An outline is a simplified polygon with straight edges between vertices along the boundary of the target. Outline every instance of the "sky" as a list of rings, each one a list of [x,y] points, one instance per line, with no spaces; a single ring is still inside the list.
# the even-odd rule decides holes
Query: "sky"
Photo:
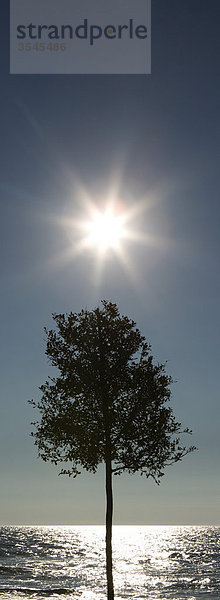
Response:
[[[9,75],[9,2],[1,1],[1,20],[4,52],[0,59],[1,78],[0,183],[1,342],[0,497],[0,524],[103,524],[105,516],[104,473],[102,465],[95,476],[84,472],[75,479],[59,477],[56,467],[39,459],[30,434],[36,415],[27,400],[40,398],[39,387],[52,371],[45,354],[44,326],[53,328],[52,312],[77,312],[84,308],[93,309],[104,299],[117,303],[121,312],[133,319],[152,346],[155,362],[167,360],[167,371],[174,379],[171,404],[176,418],[194,431],[184,442],[198,446],[198,450],[167,470],[159,486],[144,477],[124,475],[114,478],[114,523],[120,524],[220,524],[219,443],[219,214],[219,0],[152,0],[152,75],[128,76]],[[88,199],[102,211],[114,191],[125,214],[130,214],[129,229],[137,233],[137,240],[123,240],[124,263],[112,249],[108,251],[100,268],[95,247],[73,253],[79,234],[73,222],[88,218]]]

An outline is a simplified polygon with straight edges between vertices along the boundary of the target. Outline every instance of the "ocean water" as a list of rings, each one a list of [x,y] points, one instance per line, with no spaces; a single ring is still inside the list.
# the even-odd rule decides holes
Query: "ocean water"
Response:
[[[148,600],[220,600],[220,527],[168,526],[114,526],[113,531],[113,548],[115,599]],[[105,528],[101,526],[84,526],[62,527],[29,526],[25,527],[4,527],[0,529],[0,599],[35,599],[42,600],[46,598],[66,600],[106,600],[105,553]]]

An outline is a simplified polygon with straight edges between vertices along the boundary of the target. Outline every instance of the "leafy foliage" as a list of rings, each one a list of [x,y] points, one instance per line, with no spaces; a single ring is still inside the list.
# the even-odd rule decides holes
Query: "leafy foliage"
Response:
[[[186,454],[194,449],[181,446],[179,433],[192,433],[187,429],[181,431],[181,424],[175,420],[169,402],[171,393],[170,388],[173,379],[167,375],[163,364],[154,365],[150,346],[137,328],[135,323],[126,316],[121,316],[116,305],[103,300],[102,307],[91,311],[83,310],[79,313],[61,314],[52,314],[58,329],[46,331],[47,337],[46,353],[52,365],[59,369],[59,376],[48,380],[40,388],[42,395],[40,403],[30,402],[41,412],[41,421],[34,423],[36,430],[33,435],[42,459],[56,464],[66,462],[68,467],[60,472],[75,476],[80,473],[79,466],[89,471],[95,472],[99,464],[106,461],[107,452],[113,465],[112,472],[119,475],[124,471],[131,473],[139,472],[152,477],[159,483],[165,466],[180,460]]]

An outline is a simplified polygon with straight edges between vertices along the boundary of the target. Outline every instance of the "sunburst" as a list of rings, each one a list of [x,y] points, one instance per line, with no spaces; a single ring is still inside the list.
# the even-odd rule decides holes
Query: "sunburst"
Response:
[[[132,251],[132,246],[140,245],[166,248],[168,240],[157,233],[151,225],[151,219],[146,218],[160,201],[160,194],[152,192],[132,202],[131,192],[126,192],[127,199],[122,201],[122,193],[120,184],[115,179],[106,194],[102,190],[93,194],[92,189],[89,193],[80,182],[74,182],[73,186],[74,202],[72,202],[70,196],[65,215],[61,213],[59,215],[53,214],[48,218],[57,226],[62,227],[67,243],[63,250],[58,252],[45,262],[45,270],[57,270],[74,261],[81,255],[91,259],[89,263],[92,269],[92,260],[94,263],[94,283],[100,281],[106,267],[113,259],[121,265],[135,285],[139,283],[140,270],[135,263],[135,255]]]

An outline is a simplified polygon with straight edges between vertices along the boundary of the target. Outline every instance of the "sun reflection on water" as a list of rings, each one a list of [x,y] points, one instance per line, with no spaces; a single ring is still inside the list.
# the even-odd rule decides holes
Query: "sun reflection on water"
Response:
[[[219,599],[219,583],[220,578],[219,557],[219,543],[220,529],[212,527],[138,526],[113,526],[113,559],[115,594],[117,600],[129,599],[136,600],[143,598],[150,600],[202,600],[208,596],[211,600]],[[65,600],[104,600],[106,595],[105,550],[105,526],[39,527],[6,528],[2,533],[1,546],[6,548],[5,570],[9,569],[5,588],[11,591],[0,596],[3,600],[24,598],[24,592],[29,598],[41,600],[48,595],[54,600],[61,596]],[[27,591],[20,593],[19,588]]]

